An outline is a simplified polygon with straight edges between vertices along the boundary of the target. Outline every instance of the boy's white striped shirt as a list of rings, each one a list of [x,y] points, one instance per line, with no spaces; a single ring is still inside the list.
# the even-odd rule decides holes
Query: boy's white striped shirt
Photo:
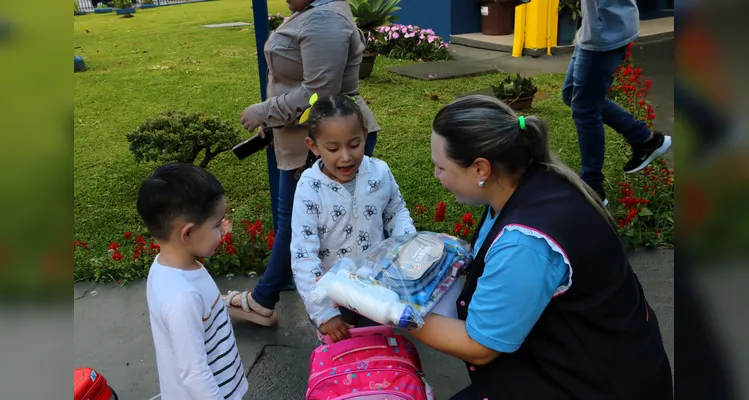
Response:
[[[221,392],[226,400],[235,395],[240,386],[244,382],[243,367],[239,354],[230,317],[219,292],[208,317],[204,318],[205,344],[208,364],[218,383]]]
[[[157,258],[152,265],[147,282],[147,295],[151,326],[156,354],[162,400],[178,400],[194,398],[217,400],[239,400],[247,392],[248,386],[229,315],[216,283],[204,268],[193,271],[184,271],[160,265]]]

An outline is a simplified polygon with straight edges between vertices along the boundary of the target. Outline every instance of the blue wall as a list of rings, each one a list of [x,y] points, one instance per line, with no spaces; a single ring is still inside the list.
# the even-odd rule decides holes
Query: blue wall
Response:
[[[424,29],[428,28],[434,30],[437,35],[441,36],[445,40],[449,40],[451,29],[451,0],[401,0],[399,5],[402,9],[395,13],[400,17],[396,23],[407,25],[416,25]]]
[[[433,30],[446,41],[450,40],[450,34],[481,32],[480,0],[402,0],[398,5],[402,8],[395,14],[399,16],[397,23],[407,25],[416,25],[422,28],[428,28]]]
[[[451,34],[455,35],[460,34],[481,32],[481,25],[480,4],[480,0],[452,0],[451,15]]]

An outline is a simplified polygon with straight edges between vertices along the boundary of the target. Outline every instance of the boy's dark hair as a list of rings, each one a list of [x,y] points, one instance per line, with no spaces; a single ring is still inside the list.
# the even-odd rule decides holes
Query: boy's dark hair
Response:
[[[220,182],[211,174],[204,169],[189,163],[179,163],[175,162],[158,167],[141,185],[138,196],[137,205],[138,212],[153,237],[158,240],[164,240],[169,238],[172,225],[178,218],[183,218],[190,222],[201,224],[207,220],[215,210],[217,204],[224,194],[224,189]]]
[[[311,107],[307,124],[309,128],[308,136],[314,141],[316,141],[318,128],[325,119],[333,117],[345,117],[355,115],[361,126],[363,132],[366,132],[366,125],[361,110],[353,97],[339,94],[334,96],[320,97],[315,104]],[[317,158],[313,152],[309,151],[307,161],[304,167],[297,171],[297,179],[302,171],[312,166]]]

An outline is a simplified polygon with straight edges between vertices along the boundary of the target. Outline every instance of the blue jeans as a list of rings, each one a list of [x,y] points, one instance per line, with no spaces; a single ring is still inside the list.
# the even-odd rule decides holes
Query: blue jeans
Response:
[[[604,176],[602,172],[605,153],[605,142],[604,123],[620,134],[631,144],[646,142],[651,133],[645,122],[637,120],[628,112],[606,97],[613,82],[616,70],[626,56],[626,46],[617,49],[605,52],[588,51],[576,47],[570,61],[562,90],[563,101],[571,107],[573,120],[576,127],[581,158],[581,178],[598,193],[603,193],[603,184]]]
[[[280,299],[280,293],[292,279],[290,246],[291,240],[291,220],[294,197],[297,181],[294,177],[296,170],[278,170],[278,210],[274,244],[266,271],[252,293],[253,299],[262,306],[273,310]],[[365,144],[365,155],[372,156],[377,139],[377,132],[368,134]]]

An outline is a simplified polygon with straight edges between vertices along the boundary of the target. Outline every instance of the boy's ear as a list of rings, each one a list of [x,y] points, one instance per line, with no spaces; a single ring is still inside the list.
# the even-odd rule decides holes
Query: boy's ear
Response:
[[[184,225],[180,230],[180,242],[184,245],[190,244],[189,243],[192,235],[196,227],[196,224],[191,222]]]
[[[319,157],[320,155],[319,151],[316,145],[313,140],[309,137],[305,137],[305,143],[309,150],[312,151],[315,156]]]

